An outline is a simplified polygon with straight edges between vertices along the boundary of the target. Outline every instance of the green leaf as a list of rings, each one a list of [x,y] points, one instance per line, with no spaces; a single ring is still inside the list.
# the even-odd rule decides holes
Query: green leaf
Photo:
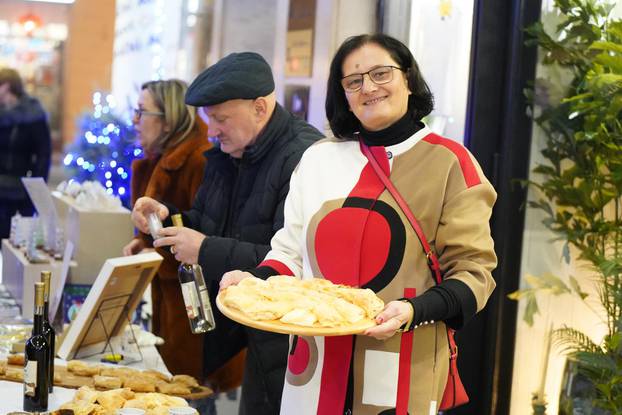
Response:
[[[622,53],[622,45],[611,42],[605,41],[595,41],[588,49],[604,50],[613,52]]]

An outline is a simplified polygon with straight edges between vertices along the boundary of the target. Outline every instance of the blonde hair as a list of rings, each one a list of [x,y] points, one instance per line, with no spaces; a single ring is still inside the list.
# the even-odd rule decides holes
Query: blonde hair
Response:
[[[196,123],[196,108],[185,104],[184,99],[187,88],[187,84],[183,81],[175,79],[166,80],[150,81],[145,83],[141,86],[141,90],[147,90],[151,95],[159,111],[163,112],[163,117],[164,121],[168,127],[168,131],[164,131],[153,143],[148,150],[154,153],[161,153],[168,149],[176,146],[185,140],[194,128]]]

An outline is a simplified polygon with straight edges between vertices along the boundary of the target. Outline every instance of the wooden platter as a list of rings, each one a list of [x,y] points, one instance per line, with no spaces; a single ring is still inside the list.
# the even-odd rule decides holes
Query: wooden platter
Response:
[[[88,376],[80,376],[68,371],[66,366],[55,365],[55,377],[57,380],[54,384],[56,386],[72,389],[77,389],[83,386],[88,386],[93,388],[93,378]],[[189,400],[194,400],[207,397],[213,394],[213,392],[210,388],[203,386],[191,388],[191,394],[173,395]],[[7,377],[5,374],[0,375],[0,380],[3,380],[22,383],[15,379]],[[8,365],[7,368],[23,370],[23,366],[13,365]]]
[[[216,299],[216,304],[219,310],[227,317],[241,324],[261,330],[285,334],[304,336],[339,336],[357,334],[363,333],[366,329],[376,326],[375,321],[370,319],[364,319],[352,325],[335,327],[312,327],[295,325],[284,323],[278,320],[253,320],[239,310],[227,307],[222,303],[221,298],[222,293],[219,293]]]

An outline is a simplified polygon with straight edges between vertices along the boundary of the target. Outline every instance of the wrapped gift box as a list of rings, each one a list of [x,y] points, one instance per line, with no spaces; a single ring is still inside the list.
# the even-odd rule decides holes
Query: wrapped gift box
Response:
[[[92,284],[95,280],[101,267],[107,259],[121,256],[123,247],[133,238],[134,229],[130,216],[131,212],[127,209],[122,207],[112,211],[98,211],[84,208],[78,205],[73,198],[64,195],[58,192],[52,192],[53,199],[55,204],[61,225],[65,233],[65,239],[72,241],[75,247],[73,258],[78,265],[72,271],[70,279],[71,284]]]

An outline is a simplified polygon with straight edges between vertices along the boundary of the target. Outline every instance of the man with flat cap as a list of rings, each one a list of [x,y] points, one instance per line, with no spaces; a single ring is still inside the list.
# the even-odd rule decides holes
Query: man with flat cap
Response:
[[[204,372],[208,378],[247,345],[248,349],[244,371],[240,414],[275,414],[279,412],[288,352],[288,337],[240,326],[223,316],[214,305],[220,279],[226,271],[256,267],[269,251],[271,238],[283,225],[283,209],[291,175],[305,149],[322,136],[320,132],[302,120],[295,118],[276,102],[272,72],[266,61],[256,53],[231,53],[200,74],[187,89],[185,104],[201,107],[208,118],[210,135],[220,144],[205,153],[207,161],[204,178],[196,196],[192,209],[183,213],[184,228],[170,227],[161,230],[161,238],[154,241],[154,247],[169,246],[176,259],[184,263],[199,264],[207,281],[217,326],[215,330],[205,335]],[[178,213],[176,208],[148,198],[139,198],[131,215],[138,230],[148,233],[147,214],[155,212],[168,224],[170,215]]]

